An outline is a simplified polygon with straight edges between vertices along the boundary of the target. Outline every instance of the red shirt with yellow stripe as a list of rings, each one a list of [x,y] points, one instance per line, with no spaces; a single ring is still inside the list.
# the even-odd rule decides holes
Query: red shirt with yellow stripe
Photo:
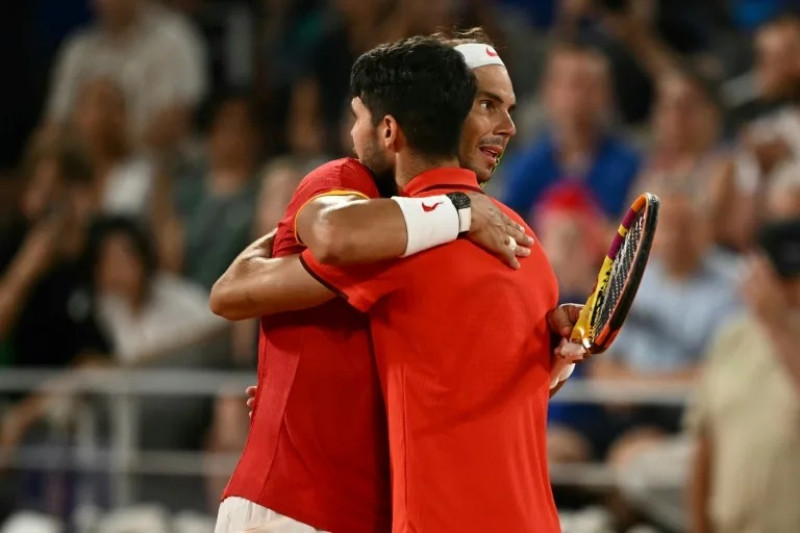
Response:
[[[313,309],[263,318],[259,327],[258,393],[245,449],[223,497],[239,496],[321,530],[348,533],[387,533],[391,528],[387,432],[385,414],[369,335],[367,318],[339,298]],[[316,197],[334,194],[378,198],[378,190],[369,170],[355,159],[345,158],[326,163],[308,174],[299,185],[278,228],[273,251],[276,257],[300,253],[304,248],[295,235],[295,219],[301,208]]]

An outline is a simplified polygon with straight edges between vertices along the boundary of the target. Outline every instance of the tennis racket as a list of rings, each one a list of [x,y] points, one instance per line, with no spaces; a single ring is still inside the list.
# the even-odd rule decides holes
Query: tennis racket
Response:
[[[567,356],[557,358],[551,372],[552,386],[569,377],[574,367],[574,361],[582,351],[579,347],[591,354],[598,354],[607,350],[621,329],[636,294],[647,264],[657,224],[660,201],[656,194],[644,193],[636,199],[623,219],[603,261],[594,289],[581,312],[570,337],[573,349],[561,349]],[[574,354],[574,359],[568,356]]]

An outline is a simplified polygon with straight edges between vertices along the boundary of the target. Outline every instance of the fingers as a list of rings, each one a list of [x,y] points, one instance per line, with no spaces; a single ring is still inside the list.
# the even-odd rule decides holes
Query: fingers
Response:
[[[527,234],[524,227],[521,225],[516,223],[505,215],[502,216],[505,218],[506,231],[509,236],[515,240],[517,244],[521,246],[529,247],[534,243],[533,237]]]
[[[254,398],[256,394],[257,388],[257,386],[253,385],[255,386],[250,386],[246,388],[246,395],[251,398]]]
[[[572,331],[574,325],[577,320],[577,317],[573,320],[568,309],[564,306],[559,306],[547,313],[547,321],[551,332],[562,337],[569,337]]]
[[[507,236],[507,241],[505,245],[501,247],[500,254],[506,263],[511,267],[515,269],[519,269],[520,265],[517,257],[516,250],[520,247],[516,246],[516,241]]]

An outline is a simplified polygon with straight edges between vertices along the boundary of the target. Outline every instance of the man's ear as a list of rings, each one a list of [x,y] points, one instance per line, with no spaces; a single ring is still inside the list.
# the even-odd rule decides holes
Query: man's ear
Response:
[[[382,125],[381,140],[386,148],[395,152],[399,151],[404,144],[404,137],[397,121],[392,115],[386,115],[383,120]]]

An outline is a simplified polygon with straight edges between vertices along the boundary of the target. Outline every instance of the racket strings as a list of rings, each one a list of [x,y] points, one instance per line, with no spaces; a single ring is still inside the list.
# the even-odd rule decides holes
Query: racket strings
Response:
[[[616,306],[621,298],[629,277],[641,238],[644,230],[645,218],[640,211],[630,226],[611,268],[606,288],[599,306],[594,316],[595,318],[592,330],[599,333],[609,321]]]

